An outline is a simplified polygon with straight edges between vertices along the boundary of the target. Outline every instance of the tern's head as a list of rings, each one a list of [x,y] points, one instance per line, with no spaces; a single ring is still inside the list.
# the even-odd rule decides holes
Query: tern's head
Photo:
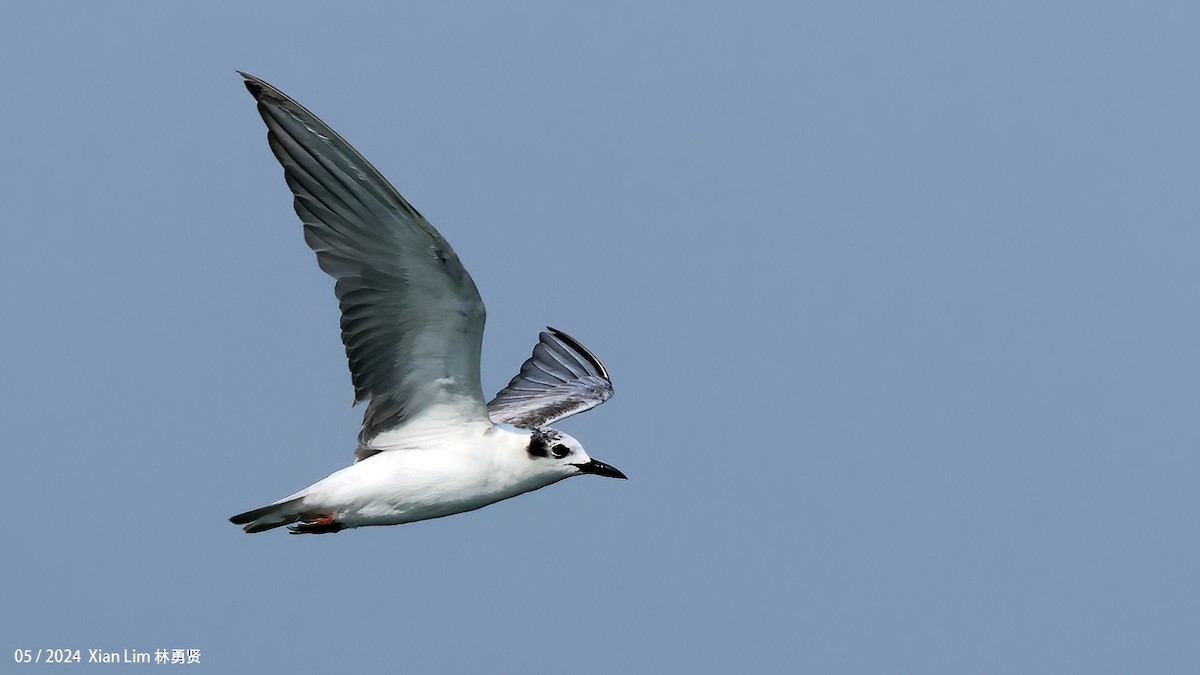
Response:
[[[527,450],[530,459],[543,467],[548,472],[558,474],[563,478],[584,474],[592,474],[607,477],[625,479],[625,475],[613,466],[589,457],[579,442],[571,436],[554,429],[543,428],[533,430]]]

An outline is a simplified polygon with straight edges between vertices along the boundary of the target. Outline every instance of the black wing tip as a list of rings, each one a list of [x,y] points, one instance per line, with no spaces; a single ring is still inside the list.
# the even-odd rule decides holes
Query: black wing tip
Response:
[[[244,80],[243,84],[249,92],[260,104],[270,101],[285,103],[290,103],[299,107],[303,108],[287,95],[274,86],[262,79],[243,71],[238,70],[236,71]]]
[[[547,326],[547,332],[543,332],[542,336],[551,336],[561,341],[574,351],[585,358],[600,374],[606,380],[611,381],[608,371],[598,358],[589,350],[585,347],[576,339],[564,332],[551,326]]]
[[[264,84],[267,88],[270,86],[259,78],[243,71],[237,70],[236,72],[244,79],[243,83],[252,96],[259,98],[265,90]]]

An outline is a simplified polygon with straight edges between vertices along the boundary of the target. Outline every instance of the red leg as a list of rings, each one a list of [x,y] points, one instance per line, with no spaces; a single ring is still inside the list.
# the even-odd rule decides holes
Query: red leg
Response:
[[[288,527],[292,534],[316,534],[335,533],[345,528],[343,525],[335,521],[335,516],[332,514],[324,514],[314,518],[310,518]]]

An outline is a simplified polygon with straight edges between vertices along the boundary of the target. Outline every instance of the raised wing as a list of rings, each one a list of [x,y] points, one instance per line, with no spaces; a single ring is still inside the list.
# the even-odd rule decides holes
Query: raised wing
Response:
[[[372,165],[325,123],[285,94],[260,79],[241,73],[267,127],[269,146],[284,169],[286,181],[295,196],[294,209],[303,222],[305,241],[315,251],[320,268],[336,280],[335,291],[341,307],[341,333],[358,402],[368,401],[359,443],[365,444],[381,432],[395,428],[433,405],[450,405],[456,418],[488,420],[478,377],[485,310],[475,284],[446,240],[402,197]]]
[[[607,370],[595,356],[576,340],[562,331],[550,327],[542,332],[530,358],[524,362],[519,373],[488,405],[488,412],[493,422],[510,424],[520,427],[531,428],[544,426],[571,415],[594,408],[610,398],[614,392]]]

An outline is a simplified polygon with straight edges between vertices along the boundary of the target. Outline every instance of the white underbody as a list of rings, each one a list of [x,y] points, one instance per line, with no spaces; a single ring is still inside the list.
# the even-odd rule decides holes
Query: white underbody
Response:
[[[405,426],[403,434],[382,434],[370,443],[381,451],[343,469],[280,502],[302,497],[303,512],[315,516],[329,515],[344,528],[399,524],[446,516],[472,510],[549,485],[571,475],[567,472],[537,470],[527,454],[530,432],[516,428],[478,424],[443,424]]]

